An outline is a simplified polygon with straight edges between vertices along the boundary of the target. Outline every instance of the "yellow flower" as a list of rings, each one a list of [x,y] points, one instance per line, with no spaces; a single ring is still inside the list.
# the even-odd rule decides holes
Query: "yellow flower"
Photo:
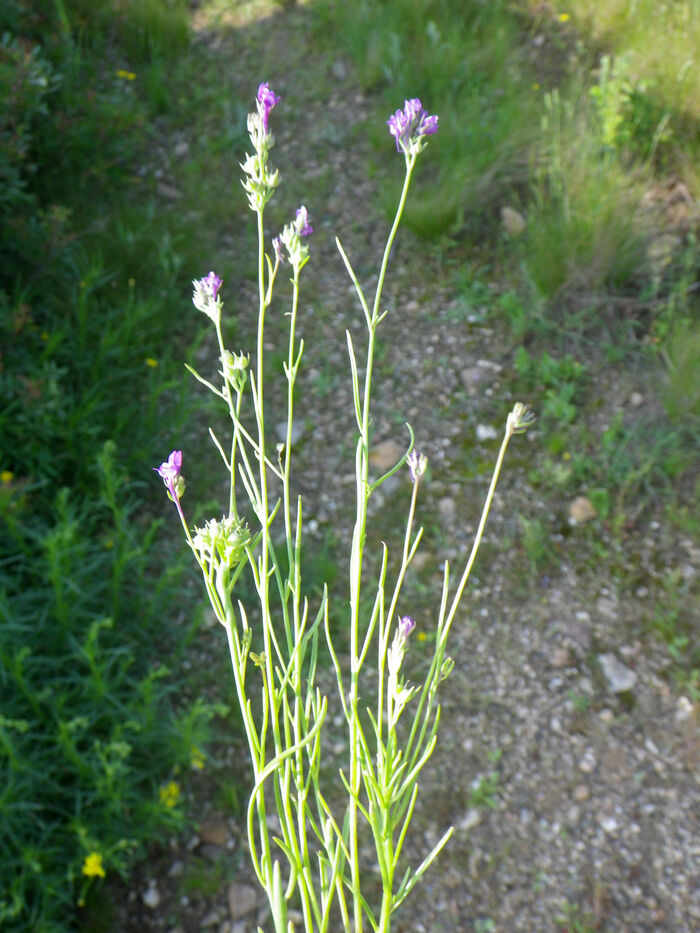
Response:
[[[192,746],[190,754],[190,767],[194,770],[202,770],[205,766],[205,759],[203,754],[200,749],[195,746]]]
[[[103,865],[102,854],[92,852],[86,856],[82,869],[82,873],[88,877],[107,877]]]
[[[116,72],[117,77],[130,81],[136,80],[136,74],[132,72],[122,69],[118,69]]]
[[[109,550],[113,549],[114,545],[113,539],[109,538],[110,539],[106,539],[103,543],[103,546],[105,550]]]
[[[157,360],[156,359],[151,357],[147,357],[145,360],[146,365],[152,368],[156,368],[159,365]]]
[[[565,23],[570,19],[570,14],[566,13],[563,13],[559,14],[558,18],[560,22]]]
[[[8,485],[13,481],[14,475],[12,471],[8,470],[3,470],[5,471],[0,472],[0,482],[4,485]]]
[[[162,805],[169,808],[174,808],[178,803],[180,795],[180,788],[178,783],[174,781],[171,781],[159,789],[159,799]]]
[[[419,631],[421,632],[418,632],[416,638],[417,636],[418,641],[423,642],[427,640],[428,639],[428,635],[424,631]]]
[[[565,461],[567,461],[571,459],[571,454],[569,451],[565,451],[562,456]]]
[[[540,88],[540,84],[537,82],[536,82],[532,84],[532,88],[534,91],[538,91]]]

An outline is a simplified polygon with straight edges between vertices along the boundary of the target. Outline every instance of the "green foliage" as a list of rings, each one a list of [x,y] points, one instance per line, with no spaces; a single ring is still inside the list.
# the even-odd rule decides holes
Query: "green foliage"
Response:
[[[155,63],[185,44],[183,5],[158,2],[124,4],[8,1],[0,12],[0,298],[0,381],[4,402],[0,414],[0,656],[2,707],[0,722],[0,836],[4,841],[0,878],[0,926],[7,931],[66,930],[76,927],[76,904],[100,878],[83,873],[88,855],[110,876],[127,874],[150,846],[186,825],[184,776],[193,764],[201,764],[213,709],[175,689],[191,627],[183,626],[182,550],[164,553],[152,545],[160,523],[150,517],[149,468],[163,458],[193,407],[182,404],[185,375],[169,355],[184,334],[193,332],[182,292],[182,262],[194,265],[181,224],[134,183],[135,155],[146,147],[149,118],[169,95]],[[139,79],[155,68],[148,88]]]
[[[667,365],[667,378],[662,395],[665,407],[672,421],[684,425],[690,430],[700,428],[700,322],[681,321],[677,324],[664,346],[664,355]]]

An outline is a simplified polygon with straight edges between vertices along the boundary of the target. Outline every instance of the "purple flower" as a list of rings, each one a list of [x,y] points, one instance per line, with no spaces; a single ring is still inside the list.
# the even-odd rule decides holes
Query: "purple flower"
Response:
[[[153,468],[161,477],[168,491],[176,502],[179,498],[179,490],[181,486],[180,482],[183,457],[181,450],[174,450],[164,462],[158,467]]]
[[[299,237],[307,236],[313,233],[313,229],[309,222],[309,217],[307,209],[303,205],[296,211],[296,218],[294,224],[295,231]]]
[[[199,280],[202,288],[208,296],[210,296],[212,300],[216,300],[220,288],[224,281],[212,271],[210,271],[207,276]]]
[[[278,236],[273,239],[273,245],[277,259],[280,264],[284,264],[283,245],[281,236]]]
[[[387,121],[391,135],[395,137],[398,152],[402,150],[408,155],[419,152],[423,146],[422,137],[438,133],[438,117],[427,113],[418,98],[405,101],[403,110],[398,110]]]
[[[268,123],[270,111],[273,109],[280,99],[269,86],[268,82],[264,82],[259,85],[257,96],[258,109],[262,122],[264,133],[268,135]]]
[[[404,616],[399,618],[398,623],[398,632],[399,638],[403,641],[405,641],[414,629],[416,624],[414,619],[409,616]]]

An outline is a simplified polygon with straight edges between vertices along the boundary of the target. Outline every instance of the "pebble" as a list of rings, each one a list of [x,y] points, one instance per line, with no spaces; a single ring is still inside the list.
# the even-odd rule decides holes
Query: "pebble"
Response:
[[[610,653],[598,654],[598,661],[609,688],[615,694],[627,692],[633,689],[637,681],[637,676],[635,672],[620,662],[614,654]]]
[[[499,435],[499,433],[495,427],[491,425],[485,425],[479,424],[476,428],[476,437],[479,442],[496,439]]]
[[[199,837],[203,843],[218,846],[225,846],[230,836],[229,826],[227,821],[219,819],[212,819],[201,823],[199,829]]]
[[[584,524],[592,520],[597,517],[597,512],[591,501],[586,496],[579,496],[572,501],[569,506],[569,514],[571,521],[577,524]]]
[[[154,880],[151,880],[142,896],[142,900],[145,906],[154,910],[159,906],[161,900],[161,896]]]
[[[297,444],[303,437],[305,433],[305,426],[301,420],[297,418],[292,423],[291,441],[292,445]],[[286,442],[287,426],[287,421],[280,421],[275,426],[276,437],[280,443]]]
[[[438,503],[438,509],[443,519],[449,522],[454,518],[456,511],[456,505],[454,500],[449,497],[442,497]]]
[[[578,765],[579,769],[582,773],[591,774],[595,769],[597,765],[597,760],[592,749],[589,748],[585,751],[583,756],[580,760]]]
[[[393,468],[405,453],[405,448],[392,439],[382,441],[371,450],[369,460],[371,466],[381,474]]]
[[[524,232],[526,225],[525,219],[520,212],[508,206],[501,207],[501,221],[505,232],[511,236],[519,236]]]
[[[232,920],[238,920],[254,910],[258,905],[258,890],[250,885],[234,882],[229,885],[227,892],[227,898],[229,913]]]
[[[573,795],[574,800],[578,802],[583,802],[587,800],[590,796],[590,791],[588,785],[582,783],[578,785],[574,788]]]

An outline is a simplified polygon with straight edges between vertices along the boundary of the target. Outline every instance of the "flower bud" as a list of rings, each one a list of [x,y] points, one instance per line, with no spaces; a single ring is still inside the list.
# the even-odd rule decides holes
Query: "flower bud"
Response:
[[[411,482],[415,484],[416,480],[426,472],[428,462],[428,458],[418,450],[414,449],[408,455],[406,461],[409,471]]]
[[[221,357],[222,369],[221,374],[238,395],[242,392],[247,379],[247,369],[249,365],[249,355],[242,353],[234,354],[227,350],[224,350]]]
[[[535,422],[535,416],[531,409],[522,403],[518,402],[508,416],[506,430],[508,436],[523,433]]]
[[[208,562],[214,561],[230,568],[244,560],[246,555],[245,550],[250,541],[250,535],[246,526],[231,515],[220,520],[212,519],[207,521],[203,527],[194,529],[193,545],[202,560]]]

